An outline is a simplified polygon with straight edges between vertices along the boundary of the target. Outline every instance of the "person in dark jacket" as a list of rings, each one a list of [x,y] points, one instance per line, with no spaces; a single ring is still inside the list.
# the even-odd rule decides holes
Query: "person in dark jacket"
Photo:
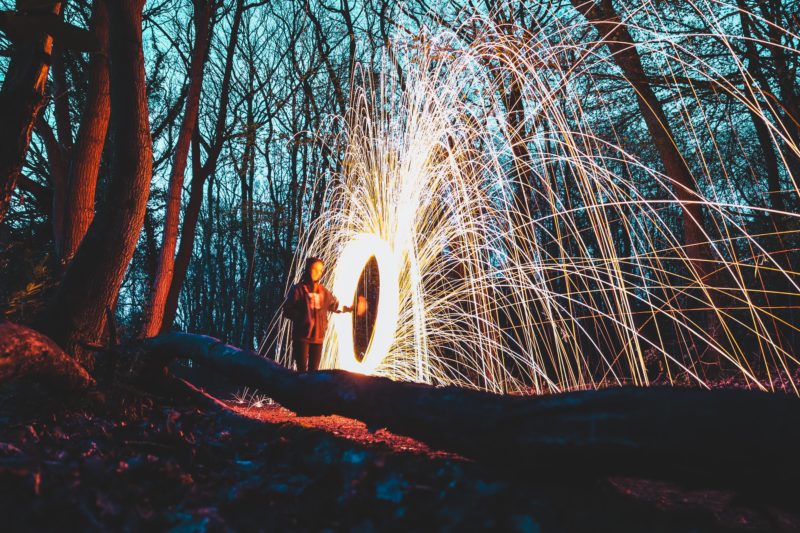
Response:
[[[299,372],[314,371],[318,370],[320,363],[323,343],[328,323],[328,316],[329,312],[350,312],[351,308],[345,307],[340,311],[338,299],[326,288],[319,281],[324,271],[324,263],[320,258],[310,257],[306,261],[304,271],[300,281],[291,287],[283,304],[283,310],[284,316],[292,321],[292,355]]]

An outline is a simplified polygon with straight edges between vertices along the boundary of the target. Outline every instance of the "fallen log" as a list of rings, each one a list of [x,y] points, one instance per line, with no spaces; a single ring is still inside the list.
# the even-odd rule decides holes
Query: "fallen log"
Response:
[[[299,374],[249,351],[226,345],[212,337],[174,333],[145,340],[139,347],[161,365],[175,358],[187,358],[244,386],[256,388],[301,415],[337,414],[361,420],[371,427],[387,429],[488,464],[501,466],[521,473],[565,476],[608,475],[654,477],[764,489],[762,482],[769,481],[774,491],[780,481],[796,480],[800,472],[800,399],[792,396],[744,390],[709,390],[670,388],[616,388],[531,397],[502,396],[471,390],[399,382],[337,370]]]

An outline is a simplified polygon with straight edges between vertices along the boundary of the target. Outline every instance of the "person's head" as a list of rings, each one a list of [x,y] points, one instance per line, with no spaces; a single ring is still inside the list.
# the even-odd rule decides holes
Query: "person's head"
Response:
[[[324,271],[324,262],[320,258],[314,257],[308,257],[305,264],[304,274],[304,278],[311,281],[315,283],[319,281]]]

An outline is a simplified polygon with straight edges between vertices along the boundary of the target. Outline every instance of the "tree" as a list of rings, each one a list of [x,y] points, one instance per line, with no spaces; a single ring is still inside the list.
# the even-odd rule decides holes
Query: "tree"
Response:
[[[706,262],[712,257],[703,226],[703,216],[696,183],[683,156],[677,146],[675,138],[661,103],[656,96],[645,74],[641,59],[632,36],[613,7],[611,0],[601,0],[597,3],[584,0],[571,0],[572,4],[598,32],[601,42],[609,49],[614,62],[622,71],[635,92],[638,106],[665,170],[666,175],[671,179],[673,192],[681,207],[683,214],[683,236],[686,254],[699,279],[704,279],[709,272]]]
[[[56,252],[62,264],[66,265],[72,259],[94,216],[96,185],[110,117],[109,69],[108,60],[108,16],[103,0],[95,0],[93,4],[92,19],[92,29],[98,39],[100,50],[92,55],[89,62],[88,83],[88,93],[75,144],[71,151],[70,163],[63,195],[54,194],[54,203],[64,206],[60,209],[54,209],[55,229],[54,234]]]
[[[164,306],[164,312],[160,327],[162,332],[168,331],[174,321],[178,306],[178,298],[189,266],[195,239],[197,222],[199,217],[204,185],[209,176],[214,172],[225,140],[225,128],[230,98],[229,91],[233,68],[233,62],[237,45],[242,18],[245,9],[244,0],[237,0],[234,11],[229,43],[227,47],[220,93],[220,102],[212,138],[208,144],[205,163],[201,165],[199,161],[200,155],[200,136],[196,134],[192,146],[192,155],[193,165],[189,196],[181,231],[181,238],[174,266],[172,278]]]
[[[157,334],[162,326],[166,302],[173,277],[182,189],[191,139],[196,126],[203,80],[203,73],[210,36],[210,23],[215,2],[208,0],[194,0],[194,15],[195,41],[189,71],[189,88],[184,114],[175,148],[168,188],[168,200],[159,260],[149,300],[146,306],[144,323],[141,332],[141,336],[148,337]]]
[[[108,311],[114,308],[121,282],[132,256],[143,224],[152,168],[152,149],[142,43],[142,12],[144,0],[105,0],[109,16],[110,100],[113,117],[112,130],[115,139],[112,170],[107,199],[90,225],[59,287],[39,321],[41,330],[47,333],[66,351],[72,354],[85,366],[92,368],[91,348],[100,342],[106,323]]]
[[[4,219],[27,153],[35,121],[45,100],[45,88],[50,66],[50,58],[53,48],[53,36],[38,29],[31,35],[23,32],[17,36],[17,42],[13,49],[9,66],[0,91],[0,106],[5,116],[0,124],[0,223]],[[28,0],[17,0],[17,9],[31,17],[59,16],[63,5],[61,1],[44,3]]]

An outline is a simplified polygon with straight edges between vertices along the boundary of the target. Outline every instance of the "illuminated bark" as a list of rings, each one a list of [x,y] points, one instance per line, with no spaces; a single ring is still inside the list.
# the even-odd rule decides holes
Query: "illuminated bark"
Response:
[[[142,44],[142,11],[144,0],[106,0],[109,17],[110,99],[114,117],[112,127],[115,140],[112,169],[107,200],[93,220],[65,274],[63,281],[40,320],[40,328],[88,368],[93,364],[89,346],[99,344],[106,324],[106,311],[114,307],[123,276],[130,262],[142,227],[152,171],[152,150]]]
[[[0,107],[3,111],[3,119],[0,123],[0,223],[4,219],[10,205],[10,201],[26,157],[35,121],[45,100],[45,88],[53,45],[53,37],[47,34],[40,33],[19,37],[13,47],[10,61],[0,92]],[[55,2],[43,5],[29,0],[17,0],[17,10],[38,14],[58,15],[61,11],[62,2]]]
[[[174,265],[172,279],[166,299],[160,331],[165,332],[170,329],[175,318],[178,305],[178,298],[186,276],[194,245],[196,228],[203,197],[203,187],[209,176],[215,171],[225,138],[225,127],[230,97],[229,91],[233,67],[233,61],[238,41],[243,12],[245,8],[243,0],[237,0],[231,28],[231,36],[227,49],[220,94],[220,104],[213,137],[208,147],[206,163],[200,165],[199,135],[195,135],[192,145],[192,154],[193,166],[189,197],[182,225],[180,242]]]
[[[99,169],[109,123],[110,107],[108,50],[109,28],[108,16],[103,0],[96,0],[93,5],[91,28],[98,40],[100,50],[92,54],[89,62],[88,91],[86,102],[71,159],[64,198],[64,216],[61,231],[55,231],[55,245],[57,254],[62,264],[67,264],[71,260],[94,217],[95,195]]]
[[[190,185],[189,198],[184,214],[180,242],[175,261],[172,280],[165,305],[164,315],[161,328],[162,333],[169,331],[176,316],[179,295],[184,282],[192,255],[196,233],[197,225],[203,197],[203,188],[207,175],[202,171],[200,163],[195,157],[199,158],[199,149],[198,142],[193,142],[193,162],[192,177]]]
[[[144,337],[148,337],[158,334],[163,321],[165,306],[175,267],[175,251],[177,242],[180,207],[185,172],[191,139],[196,126],[203,78],[203,70],[208,48],[212,3],[204,0],[196,0],[194,4],[195,14],[195,44],[191,59],[189,87],[185,112],[177,140],[168,188],[168,196],[161,249],[156,273],[145,313],[145,319],[140,335]]]

